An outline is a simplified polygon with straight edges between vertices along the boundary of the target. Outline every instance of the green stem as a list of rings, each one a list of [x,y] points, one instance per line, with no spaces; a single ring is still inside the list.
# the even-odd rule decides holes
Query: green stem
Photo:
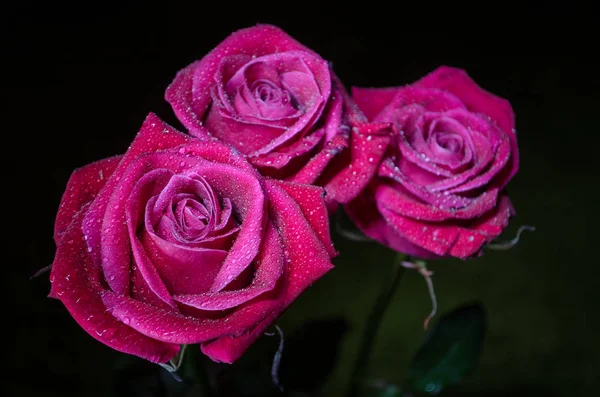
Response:
[[[365,331],[360,345],[360,349],[351,374],[350,383],[346,395],[348,397],[357,397],[361,384],[365,377],[373,344],[386,310],[395,292],[405,270],[406,269],[399,264],[407,257],[403,254],[397,254],[394,261],[392,268],[391,282],[388,286],[382,289],[380,294],[377,298],[367,318]],[[390,276],[386,276],[385,280],[389,280]]]

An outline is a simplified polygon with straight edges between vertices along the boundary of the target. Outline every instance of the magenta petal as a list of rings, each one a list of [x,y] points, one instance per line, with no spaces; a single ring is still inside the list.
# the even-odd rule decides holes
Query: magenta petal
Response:
[[[212,293],[220,291],[245,270],[257,254],[262,237],[266,212],[265,194],[256,174],[226,165],[219,164],[211,168],[207,167],[202,170],[203,175],[215,191],[221,192],[221,196],[227,197],[232,201],[233,207],[237,209],[241,228],[211,288]]]
[[[316,280],[333,268],[330,258],[331,248],[325,247],[320,237],[325,238],[323,226],[319,226],[320,231],[315,231],[305,216],[300,206],[280,185],[282,183],[272,180],[265,180],[265,186],[269,196],[270,210],[270,218],[274,221],[282,236],[288,262],[288,271],[291,275],[292,281],[290,288],[306,288],[301,281]],[[309,215],[316,226],[319,224],[314,215]],[[317,208],[319,213],[324,217],[324,211]],[[302,291],[294,291],[296,297]],[[299,193],[295,190],[294,194]]]
[[[101,254],[98,248],[101,246],[102,224],[111,196],[122,175],[130,164],[141,155],[145,153],[152,153],[159,150],[171,148],[182,144],[191,138],[173,129],[169,126],[161,121],[158,117],[151,113],[147,117],[140,130],[127,152],[122,158],[114,173],[113,173],[90,206],[83,220],[83,230],[87,240],[87,244],[94,263],[101,264]],[[119,285],[125,285],[124,281],[119,279]]]
[[[451,247],[455,244],[461,233],[461,228],[451,224],[440,224],[438,223],[430,224],[407,218],[380,206],[379,210],[387,223],[396,230],[401,232],[403,237],[412,243],[439,256],[443,256],[447,255]]]
[[[268,291],[274,289],[284,270],[284,264],[285,258],[280,237],[272,225],[268,224],[259,256],[257,258],[255,276],[249,287],[240,290],[222,291],[218,293],[211,293],[192,295],[178,295],[173,298],[179,302],[203,310],[224,310],[238,306]]]
[[[342,169],[336,170],[335,175],[325,186],[328,196],[339,203],[347,203],[358,195],[370,182],[375,175],[385,153],[388,145],[394,132],[392,125],[387,123],[366,123],[364,124],[358,124],[353,127],[350,140],[349,160],[343,159],[339,160],[343,162]],[[331,167],[336,168],[335,163]]]
[[[515,130],[515,117],[510,102],[487,91],[482,88],[470,78],[466,71],[452,67],[442,66],[415,83],[418,87],[425,87],[436,88],[449,91],[458,97],[471,111],[481,113],[488,116],[508,135],[511,142],[512,154],[511,165],[506,180],[510,180],[518,170],[519,162],[518,149]]]
[[[473,199],[453,194],[444,194],[440,192],[435,192],[430,190],[425,187],[418,184],[413,181],[397,167],[394,164],[390,158],[383,161],[378,172],[380,177],[389,179],[398,183],[404,188],[423,201],[433,206],[444,209],[459,208],[466,207],[471,203]]]
[[[164,240],[152,233],[144,231],[141,237],[141,242],[150,256],[151,260],[171,294],[194,294],[208,291],[213,283],[227,255],[227,251],[213,248],[192,247],[182,244],[177,244]]]
[[[311,159],[294,175],[287,178],[288,181],[304,184],[311,184],[315,183],[334,158],[340,154],[344,149],[348,147],[348,136],[344,134],[345,135],[338,135],[328,142],[322,150],[321,150]]]
[[[231,314],[223,318],[218,319],[210,318],[198,318],[185,315],[137,301],[125,296],[116,294],[110,291],[105,291],[102,295],[102,301],[113,316],[124,322],[128,322],[130,327],[151,338],[168,343],[187,344],[194,344],[217,338],[224,335],[237,335],[256,326],[264,317],[274,309],[277,303],[272,300],[261,300],[239,308]]]
[[[231,364],[241,357],[244,352],[251,346],[280,315],[284,309],[279,306],[273,311],[251,330],[251,331],[238,336],[223,336],[214,340],[201,343],[201,351],[212,360],[219,363],[226,363]]]
[[[206,126],[210,130],[212,135],[235,148],[246,155],[254,155],[282,135],[287,127],[274,126],[256,122],[249,122],[248,117],[242,120],[238,117],[231,117],[223,114],[217,106],[213,106],[209,112],[206,119]]]
[[[436,259],[438,256],[412,243],[403,236],[402,233],[386,222],[377,209],[377,205],[373,198],[368,192],[365,192],[344,206],[345,210],[356,226],[367,236],[396,251],[409,255],[425,259]]]
[[[188,130],[198,137],[206,137],[210,135],[202,126],[202,119],[203,113],[211,98],[210,91],[208,86],[203,96],[204,100],[195,104],[192,86],[195,72],[200,65],[202,61],[196,61],[178,72],[174,80],[168,87],[165,94],[165,98],[171,105],[177,117]]]
[[[312,229],[316,234],[332,258],[338,255],[334,247],[330,236],[328,212],[324,200],[325,193],[324,189],[315,186],[279,181],[275,181],[289,196],[295,200]]]
[[[154,294],[170,306],[176,307],[168,291],[161,278],[137,236],[138,229],[143,226],[143,222],[140,218],[144,216],[144,203],[148,201],[151,197],[159,193],[160,191],[172,176],[172,172],[162,169],[156,169],[144,175],[134,186],[128,196],[129,198],[126,209],[126,225],[131,246],[130,254],[132,253],[136,264],[142,277]]]
[[[509,218],[514,214],[514,210],[508,196],[504,195],[499,198],[497,207],[484,216],[480,218],[463,230],[459,238],[450,251],[450,255],[462,258],[467,258],[479,253],[483,245],[492,241],[501,234],[508,224]]]
[[[260,169],[268,168],[281,169],[288,165],[293,160],[310,153],[316,146],[320,144],[325,134],[325,129],[319,129],[309,135],[294,142],[289,146],[279,148],[269,153],[256,157],[249,158],[251,163]]]
[[[249,332],[240,335],[224,336],[212,341],[203,343],[201,347],[203,352],[213,360],[219,362],[231,363],[238,359],[245,351],[264,331],[308,286],[321,277],[333,267],[329,255],[323,246],[313,233],[294,200],[272,181],[267,181],[266,186],[270,200],[273,205],[272,217],[281,233],[288,260],[287,268],[281,294],[278,298],[278,305]]]
[[[466,207],[454,209],[446,209],[429,205],[421,201],[410,194],[392,186],[380,184],[375,193],[375,200],[383,207],[390,211],[406,217],[423,221],[427,221],[438,222],[455,219],[472,219],[485,213],[491,210],[495,207],[498,196],[498,189],[493,189],[483,193],[471,201]]]
[[[61,199],[61,203],[56,217],[54,229],[54,239],[57,245],[62,235],[71,223],[74,217],[86,203],[91,202],[99,192],[118,165],[123,156],[114,156],[89,164],[74,171],[70,177],[65,190]]]
[[[383,88],[368,88],[352,87],[351,91],[353,99],[369,121],[373,121],[389,103],[390,104],[397,93],[403,87]]]
[[[102,289],[100,285],[100,281],[93,271],[94,265],[88,253],[81,227],[81,216],[65,231],[62,242],[58,247],[50,278],[52,285],[50,296],[61,300],[71,315],[83,329],[96,339],[114,349],[128,354],[132,354],[146,359],[150,361],[163,363],[168,361],[178,353],[179,345],[161,342],[143,335],[126,325],[127,321],[120,321],[107,312],[106,308],[101,299]]]

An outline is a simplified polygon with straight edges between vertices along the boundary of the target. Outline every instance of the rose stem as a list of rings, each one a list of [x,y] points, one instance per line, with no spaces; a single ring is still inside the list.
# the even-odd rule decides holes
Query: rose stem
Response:
[[[391,282],[386,288],[382,288],[368,316],[365,329],[360,346],[359,351],[350,379],[349,387],[346,393],[347,397],[354,397],[358,395],[360,389],[361,383],[364,379],[367,371],[369,358],[374,341],[386,310],[395,292],[405,270],[401,265],[402,261],[405,259],[406,255],[397,252],[392,267],[392,275],[385,277],[384,283],[391,278]]]

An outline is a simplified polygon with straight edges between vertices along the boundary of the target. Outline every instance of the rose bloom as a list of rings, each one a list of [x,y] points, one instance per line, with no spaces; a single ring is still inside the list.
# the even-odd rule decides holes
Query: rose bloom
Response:
[[[327,62],[316,53],[296,41],[276,26],[259,25],[232,34],[201,60],[195,62],[180,71],[166,92],[166,100],[171,104],[176,115],[191,135],[202,138],[215,137],[239,150],[262,174],[294,182],[313,184],[325,187],[328,199],[337,202],[346,202],[355,197],[366,185],[373,175],[390,139],[391,130],[388,124],[369,123],[347,93]]]
[[[509,102],[482,89],[463,70],[447,67],[441,67],[420,80],[407,86],[391,88],[355,88],[352,95],[368,118],[378,122],[393,122],[399,132],[379,167],[377,175],[363,194],[347,206],[347,211],[358,227],[368,236],[400,252],[424,258],[435,258],[448,256],[464,258],[480,253],[482,246],[497,237],[507,225],[509,218],[514,212],[510,200],[502,189],[518,170],[518,151],[514,126],[514,115]]]
[[[232,363],[245,351],[299,294],[332,268],[331,259],[335,254],[330,238],[323,189],[313,186],[265,179],[235,150],[215,140],[199,140],[176,131],[150,114],[126,154],[90,164],[75,171],[69,180],[55,223],[56,256],[52,267],[50,296],[61,300],[74,318],[90,335],[112,348],[156,362],[166,362],[179,352],[180,344],[201,344],[202,351],[215,361]]]

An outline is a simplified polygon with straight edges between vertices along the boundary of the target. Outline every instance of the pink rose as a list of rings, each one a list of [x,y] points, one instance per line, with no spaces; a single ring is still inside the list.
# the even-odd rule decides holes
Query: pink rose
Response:
[[[173,129],[150,114],[126,154],[90,164],[75,171],[69,181],[56,219],[55,232],[57,251],[51,274],[52,287],[50,296],[61,300],[74,318],[90,335],[112,348],[156,362],[166,362],[178,352],[181,344],[200,343],[203,352],[216,361],[234,362],[302,291],[332,268],[331,259],[335,254],[329,235],[327,213],[321,188],[263,178],[238,152],[215,140],[194,139]]]
[[[260,25],[233,33],[201,60],[195,62],[179,72],[166,92],[166,99],[172,106],[176,115],[192,136],[203,138],[211,135],[236,148],[264,175],[295,182],[324,186],[330,199],[339,202],[346,202],[355,197],[366,185],[373,175],[390,138],[391,130],[388,124],[369,124],[332,71],[327,61],[274,26]]]
[[[366,235],[400,252],[427,258],[450,256],[465,258],[479,253],[483,245],[497,237],[507,225],[509,217],[514,213],[510,200],[502,190],[518,169],[518,151],[514,126],[514,115],[509,102],[481,89],[463,70],[447,67],[441,67],[419,81],[403,87],[378,89],[356,88],[353,92],[354,98],[369,119],[379,122],[393,122],[399,132],[378,170],[378,175],[361,196],[346,206],[349,214]]]

